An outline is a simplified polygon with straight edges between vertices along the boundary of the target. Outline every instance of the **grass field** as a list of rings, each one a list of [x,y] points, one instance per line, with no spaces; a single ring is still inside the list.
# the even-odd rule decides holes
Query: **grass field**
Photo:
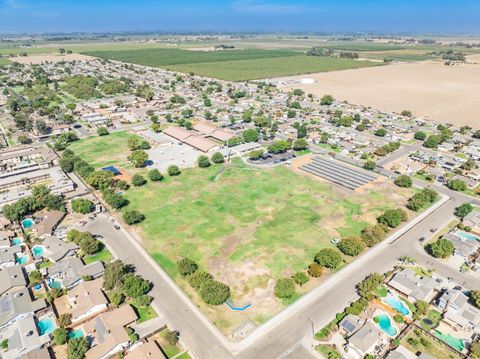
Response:
[[[330,71],[378,65],[378,63],[367,61],[358,61],[343,59],[312,57],[304,55],[300,52],[287,50],[271,50],[253,49],[211,52],[174,49],[146,49],[127,51],[98,51],[84,52],[86,55],[149,66],[159,67],[182,72],[192,72],[199,75],[233,81],[239,81],[307,73]]]
[[[0,66],[2,66],[10,64],[12,62],[9,60],[4,58],[0,58]]]
[[[106,136],[101,137],[96,135],[88,137],[72,143],[69,148],[90,164],[97,169],[103,167],[112,165],[123,166],[129,165],[127,158],[129,151],[127,144],[128,139],[134,137],[141,139],[140,136],[126,132],[122,131],[118,132],[114,132]]]

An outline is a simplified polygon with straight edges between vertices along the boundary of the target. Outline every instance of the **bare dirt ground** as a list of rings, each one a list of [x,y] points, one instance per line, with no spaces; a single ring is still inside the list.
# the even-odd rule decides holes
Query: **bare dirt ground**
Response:
[[[410,110],[416,116],[439,122],[448,123],[460,126],[469,125],[474,128],[480,128],[480,65],[470,64],[451,66],[447,66],[440,62],[427,61],[415,63],[401,64],[321,73],[289,77],[284,79],[299,81],[298,83],[289,83],[283,89],[301,88],[307,92],[320,96],[331,93],[335,98],[355,104],[369,106],[383,111],[400,112],[404,110]],[[305,77],[312,78],[317,81],[312,84],[301,84],[300,80]]]
[[[55,62],[53,63],[64,61],[68,62],[71,61],[83,61],[95,59],[95,58],[90,56],[71,53],[73,54],[64,54],[66,55],[54,54],[31,55],[23,57],[17,57],[11,58],[12,61],[25,64],[40,64],[46,62]]]

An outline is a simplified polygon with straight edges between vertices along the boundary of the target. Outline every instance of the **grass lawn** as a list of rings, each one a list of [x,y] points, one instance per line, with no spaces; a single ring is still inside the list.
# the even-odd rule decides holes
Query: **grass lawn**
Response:
[[[322,143],[318,143],[317,146],[334,152],[336,153],[340,153],[342,149],[338,146],[333,146],[329,144]]]
[[[142,307],[138,306],[133,302],[129,303],[134,309],[138,315],[139,318],[138,318],[137,322],[140,323],[154,318],[158,316],[158,315],[155,311],[150,305],[146,307]]]
[[[427,314],[426,319],[430,321],[431,321],[431,323],[420,320],[420,325],[425,331],[429,331],[434,328],[437,327],[440,321],[442,316],[441,313],[435,310],[430,310]]]
[[[83,261],[87,264],[97,261],[101,261],[105,263],[109,261],[112,257],[111,253],[110,252],[107,248],[103,248],[102,250],[95,254],[88,256],[83,257]]]
[[[386,288],[382,285],[381,285],[376,289],[375,293],[378,297],[382,298],[387,296],[388,292],[387,288]]]
[[[401,344],[403,345],[412,352],[415,353],[419,351],[430,355],[437,359],[458,359],[462,357],[455,352],[454,352],[447,346],[429,337],[425,334],[420,334],[420,330],[412,330],[402,339]]]
[[[341,354],[331,346],[327,345],[318,345],[316,348],[317,350],[324,358],[329,359],[339,359],[341,358]]]
[[[85,52],[85,54],[115,60],[149,66],[165,68],[170,70],[188,73],[192,72],[199,75],[233,81],[240,81],[280,76],[329,71],[380,65],[379,63],[368,61],[360,61],[332,58],[324,58],[312,56],[307,56],[298,51],[284,50],[273,50],[253,49],[211,52],[201,51],[193,51],[177,49],[156,48],[154,49],[146,49],[122,51],[99,51]]]
[[[163,350],[167,356],[168,358],[172,358],[173,356],[178,355],[181,351],[181,349],[176,345],[172,345],[167,342],[165,338],[167,333],[168,333],[168,329],[164,329],[164,330],[160,332],[160,345]]]
[[[429,240],[428,240],[426,244],[435,242],[437,240],[449,232],[459,224],[461,222],[457,219],[451,221],[447,226],[443,228],[437,233]]]
[[[117,132],[113,132],[107,136],[101,136],[95,135],[73,142],[68,148],[74,152],[84,160],[97,169],[107,166],[114,165],[124,167],[129,167],[130,165],[127,158],[130,152],[127,146],[127,142],[129,138],[135,137],[141,140],[140,136],[124,131]]]

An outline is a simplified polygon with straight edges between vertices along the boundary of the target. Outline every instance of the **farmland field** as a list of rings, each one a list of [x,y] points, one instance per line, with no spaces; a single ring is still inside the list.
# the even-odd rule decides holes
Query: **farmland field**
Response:
[[[12,62],[9,60],[4,58],[0,58],[0,66],[2,66],[10,64]]]
[[[183,72],[192,72],[199,75],[233,81],[240,81],[306,73],[329,71],[379,65],[375,62],[307,56],[300,52],[288,50],[266,50],[256,49],[221,51],[213,52],[158,48],[127,51],[99,51],[83,52],[87,55],[143,65],[165,68],[171,70]]]

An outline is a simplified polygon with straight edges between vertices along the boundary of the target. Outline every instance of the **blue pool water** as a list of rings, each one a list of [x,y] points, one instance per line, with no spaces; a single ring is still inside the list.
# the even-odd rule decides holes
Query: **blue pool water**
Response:
[[[55,324],[53,320],[49,318],[47,318],[40,320],[37,324],[37,326],[39,330],[40,335],[49,334],[53,332],[55,328]]]
[[[34,257],[43,257],[45,255],[44,251],[44,247],[40,245],[36,245],[32,247],[32,252]]]
[[[410,314],[410,311],[406,305],[406,304],[397,298],[393,296],[389,296],[385,298],[384,297],[383,302],[386,304],[403,315],[406,315]]]
[[[72,331],[68,333],[68,338],[71,339],[78,339],[84,337],[84,333],[82,329],[78,329],[73,331]]]
[[[376,317],[377,321],[377,324],[380,328],[382,330],[390,336],[394,336],[397,334],[397,330],[392,326],[390,318],[388,315],[383,314]]]
[[[29,258],[28,257],[27,255],[19,253],[19,254],[16,255],[16,262],[21,265],[23,265],[27,263]]]
[[[56,281],[52,279],[49,279],[48,282],[48,286],[51,288],[61,289],[62,287],[61,283]]]
[[[463,231],[456,231],[455,234],[456,235],[464,239],[476,241],[480,241],[480,237],[477,236],[471,233],[470,233]]]
[[[33,285],[35,286],[33,287],[35,291],[37,291],[41,289],[42,289],[42,285],[40,284],[35,284],[37,285]]]
[[[20,245],[23,241],[22,239],[17,237],[18,238],[14,238],[12,241],[12,245],[15,246]]]
[[[34,224],[35,223],[33,219],[29,218],[26,218],[21,221],[21,224],[24,229],[28,229],[32,227]]]

